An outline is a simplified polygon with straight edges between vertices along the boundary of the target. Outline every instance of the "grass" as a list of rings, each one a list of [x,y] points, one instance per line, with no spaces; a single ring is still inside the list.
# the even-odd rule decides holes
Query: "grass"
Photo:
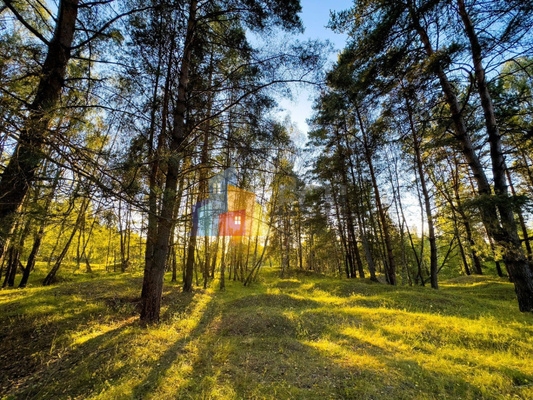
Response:
[[[494,277],[466,277],[442,282],[440,291],[417,287],[390,287],[365,281],[333,279],[298,273],[289,279],[279,279],[275,270],[265,270],[261,282],[247,289],[237,282],[229,282],[226,291],[196,289],[192,294],[182,293],[178,285],[166,282],[161,325],[145,328],[140,327],[137,316],[141,278],[139,274],[79,274],[54,286],[43,288],[35,284],[23,290],[0,290],[0,398],[7,399],[374,399],[533,399],[533,315],[518,313],[512,285]]]

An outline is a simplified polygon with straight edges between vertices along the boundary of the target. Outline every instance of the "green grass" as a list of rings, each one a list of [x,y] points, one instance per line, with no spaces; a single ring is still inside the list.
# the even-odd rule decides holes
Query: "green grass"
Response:
[[[161,325],[142,329],[137,317],[140,274],[78,274],[68,281],[44,289],[35,284],[23,290],[0,290],[0,398],[12,399],[414,399],[533,399],[533,314],[519,314],[511,283],[488,277],[466,277],[442,282],[440,291],[418,287],[391,287],[366,281],[342,280],[299,274],[280,280],[274,270],[264,270],[261,283],[248,288],[230,281],[226,291],[196,289],[192,294],[181,293],[180,286],[166,282]]]

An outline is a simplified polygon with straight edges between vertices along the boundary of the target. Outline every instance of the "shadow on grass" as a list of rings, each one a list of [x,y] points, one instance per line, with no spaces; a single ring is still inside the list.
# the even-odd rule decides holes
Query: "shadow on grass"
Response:
[[[359,365],[365,378],[364,383],[357,381],[350,384],[349,396],[341,398],[406,399],[429,399],[434,398],[465,399],[474,399],[483,398],[481,390],[454,370],[444,368],[438,371],[427,367],[413,359],[411,355],[394,347],[397,343],[390,342],[390,347],[383,345],[375,345],[371,336],[366,339],[358,339],[338,332],[333,340],[336,344],[335,351],[319,350],[321,356],[333,360],[342,365]],[[368,393],[369,388],[363,385],[374,387],[374,393]]]
[[[68,331],[74,331],[91,321],[94,316],[95,310],[91,309],[67,316],[57,316],[50,313],[36,316],[20,314],[0,319],[2,330],[0,337],[0,394],[10,391],[31,375],[38,372],[41,368],[54,360],[67,344],[63,335]]]
[[[347,300],[346,305],[358,307],[398,309],[413,312],[472,318],[477,318],[485,315],[490,317],[496,309],[502,311],[502,302],[507,302],[508,308],[502,312],[513,310],[519,315],[518,309],[515,304],[516,298],[512,285],[504,281],[495,281],[494,278],[487,277],[476,281],[475,285],[457,286],[443,284],[440,290],[435,290],[428,287],[391,286],[383,284],[373,283],[367,280],[317,282],[313,288]]]
[[[77,282],[43,288],[15,289],[4,292],[0,308],[0,382],[0,396],[9,393],[26,393],[26,398],[36,396],[34,387],[38,381],[44,390],[53,379],[47,371],[62,370],[62,365],[70,365],[67,369],[74,368],[69,363],[71,358],[75,360],[83,359],[84,352],[91,354],[99,352],[102,345],[104,349],[107,339],[120,332],[98,334],[96,326],[105,323],[111,330],[115,326],[124,326],[124,321],[129,321],[135,313],[135,305],[128,300],[122,301],[122,297],[127,298],[132,286],[131,282],[118,283],[114,281],[103,280],[98,282],[97,286]],[[74,341],[74,335],[80,332],[97,336],[78,346]],[[109,303],[110,298],[117,300],[114,304]]]
[[[141,382],[134,387],[132,392],[133,398],[140,399],[145,398],[158,389],[165,377],[176,361],[188,357],[190,353],[187,349],[188,345],[202,336],[205,332],[208,325],[215,317],[217,312],[217,308],[212,299],[203,311],[200,319],[194,328],[168,348],[162,355],[152,362],[147,367],[149,371]],[[195,296],[195,292],[191,293],[180,293],[187,300],[182,303],[181,307],[169,309],[165,317],[167,319],[174,315],[184,312],[189,308]]]
[[[238,398],[253,398],[256,390],[260,398],[268,398],[273,388],[277,394],[273,398],[290,398],[295,390],[305,392],[304,398],[328,398],[313,395],[313,390],[317,387],[316,380],[320,377],[329,391],[338,389],[348,376],[357,375],[357,370],[347,371],[324,360],[311,371],[305,368],[315,362],[316,355],[298,341],[299,322],[286,316],[283,304],[289,303],[294,308],[305,310],[308,306],[318,307],[318,303],[308,300],[298,300],[286,295],[262,295],[248,295],[238,300],[226,300],[216,297],[207,304],[197,324],[189,333],[172,344],[163,354],[146,366],[147,373],[143,380],[133,388],[132,398],[168,398],[191,399],[217,397],[232,398],[231,391]],[[326,371],[333,371],[339,378],[337,386],[324,376]],[[254,312],[247,308],[258,304],[263,305]],[[177,311],[169,311],[169,316]],[[297,354],[299,359],[292,359]],[[257,381],[258,375],[263,377]]]
[[[285,279],[279,281],[273,285],[272,286],[272,287],[286,290],[295,289],[300,289],[303,283],[302,281],[289,279]]]
[[[466,327],[463,331],[454,326],[451,330],[442,320],[442,325],[427,324],[422,320],[417,331],[407,330],[401,333],[387,328],[384,324],[372,325],[363,324],[363,329],[354,335],[338,332],[330,336],[333,341],[340,343],[348,351],[355,348],[357,354],[361,351],[386,365],[392,376],[397,376],[400,381],[415,391],[420,391],[420,398],[456,398],[467,399],[490,398],[502,398],[529,386],[533,379],[533,375],[520,370],[518,359],[515,367],[506,367],[505,363],[514,356],[520,357],[531,352],[531,348],[526,344],[519,347],[513,338],[520,335],[519,328],[512,334],[505,332],[499,337],[486,336],[477,331],[469,332]],[[398,393],[393,398],[408,398]],[[369,332],[380,332],[374,338]],[[406,324],[410,323],[406,316]],[[400,326],[396,320],[395,326]],[[495,366],[494,360],[499,360]],[[501,334],[496,330],[495,335]],[[369,336],[364,336],[365,331]],[[362,347],[357,347],[356,342]],[[476,380],[480,376],[484,377]]]
[[[258,309],[259,308],[280,308],[288,310],[288,309],[309,308],[316,308],[322,305],[320,302],[314,300],[297,298],[287,294],[250,294],[252,295],[245,296],[232,301],[227,304],[227,309],[233,309],[240,310],[248,308]]]
[[[118,385],[119,396],[125,396],[132,391],[132,386],[139,381],[138,371],[152,369],[147,375],[143,375],[143,382],[134,389],[135,398],[142,398],[153,389],[157,387],[157,383],[174,356],[178,356],[190,339],[196,335],[194,330],[175,344],[159,360],[157,356],[162,342],[151,336],[151,329],[155,329],[155,336],[160,335],[161,326],[146,329],[142,328],[137,318],[137,312],[127,291],[109,292],[97,292],[97,299],[91,299],[98,305],[97,309],[86,310],[80,313],[46,323],[44,330],[39,318],[32,319],[30,323],[19,323],[6,342],[15,347],[12,353],[1,352],[12,361],[8,364],[11,371],[3,371],[2,376],[5,380],[0,394],[13,396],[17,398],[55,398],[59,399],[74,398],[87,398],[103,393]],[[172,312],[190,312],[195,295],[186,293],[177,293],[170,288],[165,293],[163,303],[167,308],[166,317],[175,316]],[[29,348],[24,348],[21,343],[16,343],[16,336],[28,337]],[[32,334],[38,330],[40,341],[36,341]],[[206,309],[203,318],[209,319],[211,314]],[[38,358],[32,358],[36,352],[40,352]],[[61,288],[68,292],[70,288]],[[201,329],[202,321],[197,328]]]
[[[20,384],[20,388],[12,393],[16,398],[35,399],[48,398],[55,399],[86,398],[99,393],[106,388],[109,383],[128,373],[127,363],[118,362],[117,358],[128,356],[121,349],[122,345],[136,335],[135,330],[130,329],[138,324],[132,322],[126,322],[118,327],[92,338],[73,348],[66,349],[64,353],[48,360],[44,363],[32,374],[26,377]]]
[[[89,302],[95,303],[126,297],[132,298],[139,293],[141,282],[139,278],[123,277],[119,279],[109,277],[97,281],[97,283],[89,281],[72,282],[61,285],[53,285],[45,287],[38,287],[23,289],[10,289],[2,291],[0,301],[0,316],[5,317],[17,317],[23,315],[42,315],[48,312],[57,314],[64,310],[68,310],[77,305],[84,306]]]
[[[480,288],[447,287],[440,291],[424,288],[400,288],[354,281],[336,281],[320,282],[306,277],[306,283],[287,279],[286,293],[251,293],[241,288],[212,296],[199,289],[192,294],[180,292],[175,286],[165,285],[161,326],[143,330],[136,322],[133,297],[140,285],[135,280],[72,283],[48,289],[44,298],[43,291],[0,304],[0,322],[3,329],[0,336],[0,395],[9,394],[17,398],[134,398],[186,398],[345,399],[481,398],[486,395],[455,371],[435,367],[437,360],[433,350],[454,337],[447,333],[446,320],[440,321],[440,332],[431,332],[432,326],[411,333],[411,337],[403,336],[404,324],[426,321],[420,313],[446,315],[471,318],[489,302],[475,297],[479,290],[484,293],[494,289],[501,298],[510,290],[492,282]],[[514,385],[527,385],[531,378],[526,371],[502,366],[499,376],[510,377]],[[491,337],[481,337],[469,344],[488,350],[494,343]],[[432,340],[428,348],[415,348],[425,340]],[[465,367],[466,358],[458,358],[454,365]],[[404,320],[407,310],[412,312],[411,320]],[[504,346],[501,350],[509,353],[513,348]],[[91,324],[100,325],[92,333]],[[517,354],[527,354],[523,346]],[[516,325],[513,330],[524,329],[522,325]]]
[[[164,393],[166,398],[192,399],[205,398],[318,399],[401,399],[426,398],[430,395],[452,398],[468,393],[469,398],[479,398],[479,390],[451,371],[440,374],[436,374],[390,350],[384,350],[367,342],[339,334],[333,320],[338,317],[333,310],[329,319],[324,322],[327,311],[311,310],[294,319],[287,317],[282,309],[274,308],[258,312],[241,314],[228,306],[220,310],[216,324],[206,324],[203,330],[195,332],[196,356],[192,361],[187,380],[176,386],[174,393]],[[316,347],[311,343],[318,343],[334,336],[344,339],[341,353]],[[364,352],[380,362],[360,364],[356,360]],[[183,344],[179,344],[167,355],[171,358],[159,360],[162,365],[174,362],[176,352]]]
[[[299,321],[289,319],[280,308],[272,308],[259,311],[255,313],[248,310],[239,313],[231,302],[220,309],[217,320],[209,325],[208,333],[195,343],[198,346],[192,368],[188,375],[188,380],[177,386],[173,393],[167,393],[168,398],[190,399],[207,398],[236,398],[287,399],[291,398],[312,399],[343,398],[341,394],[344,383],[359,376],[358,368],[344,368],[322,357],[315,351],[301,343],[298,339]],[[300,307],[305,307],[304,301]]]

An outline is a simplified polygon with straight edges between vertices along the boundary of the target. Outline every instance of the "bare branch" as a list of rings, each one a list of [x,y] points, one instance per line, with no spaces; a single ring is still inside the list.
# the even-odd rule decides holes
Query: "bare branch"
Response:
[[[106,5],[111,3],[115,1],[116,0],[101,0],[99,1],[95,1],[87,2],[80,4],[79,8],[89,8],[96,5]]]
[[[106,23],[97,31],[90,37],[75,46],[72,47],[72,49],[78,49],[86,45],[97,37],[103,34],[105,30],[111,26],[115,22],[122,18],[136,13],[145,11],[151,9],[151,5],[150,7],[146,7],[139,9],[135,9],[118,15],[110,20]]]
[[[28,23],[16,9],[12,4],[12,0],[4,0],[5,4],[14,15],[19,22],[35,36],[45,44],[49,46],[49,42],[44,36]]]

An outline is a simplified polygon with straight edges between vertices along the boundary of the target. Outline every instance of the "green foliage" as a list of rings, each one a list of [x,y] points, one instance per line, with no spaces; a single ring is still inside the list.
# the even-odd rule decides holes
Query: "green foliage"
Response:
[[[530,316],[519,313],[515,308],[512,284],[487,277],[461,278],[442,282],[440,291],[418,287],[391,287],[366,281],[334,280],[310,274],[297,274],[288,279],[279,279],[276,270],[265,271],[262,283],[246,288],[228,281],[226,291],[197,290],[193,293],[182,293],[174,284],[168,284],[163,297],[162,324],[156,327],[142,328],[135,317],[140,276],[99,274],[90,279],[82,275],[59,286],[0,291],[0,322],[3,328],[0,346],[0,395],[4,398],[66,398],[225,399],[255,398],[268,399],[433,399],[442,398],[467,399],[528,398],[532,396],[533,369],[528,357],[533,350],[530,338],[533,332]]]
[[[479,195],[474,198],[470,199],[466,199],[463,204],[464,204],[465,208],[470,208],[471,210],[480,209],[489,205],[500,207],[511,208],[514,212],[518,212],[522,209],[527,206],[531,207],[532,201],[530,197],[526,195],[505,196],[491,195]]]

